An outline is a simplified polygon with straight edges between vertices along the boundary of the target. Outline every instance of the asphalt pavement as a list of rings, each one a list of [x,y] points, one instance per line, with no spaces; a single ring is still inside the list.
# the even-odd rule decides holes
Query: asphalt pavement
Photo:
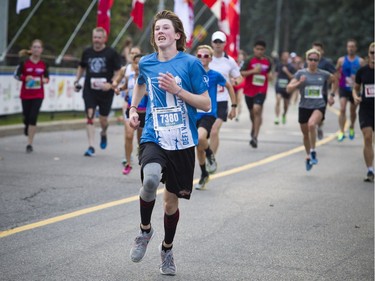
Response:
[[[356,122],[356,139],[337,143],[335,136],[337,129],[337,103],[326,115],[325,136],[317,148],[319,162],[309,173],[305,169],[302,138],[297,121],[297,106],[292,104],[286,125],[273,125],[274,94],[272,90],[267,97],[258,148],[254,149],[249,144],[250,127],[245,103],[239,121],[229,121],[222,127],[220,147],[217,157],[219,167],[217,173],[211,176],[206,190],[193,192],[191,200],[180,200],[180,219],[174,243],[174,254],[178,273],[175,277],[159,275],[160,256],[157,249],[163,237],[162,184],[160,188],[152,219],[156,234],[143,261],[137,264],[130,262],[129,253],[132,242],[138,231],[139,219],[138,193],[140,185],[139,168],[134,154],[134,169],[128,176],[121,175],[121,162],[124,153],[123,127],[113,122],[109,128],[107,150],[102,150],[97,145],[95,158],[83,157],[87,142],[83,123],[73,125],[49,123],[36,135],[33,154],[25,154],[26,139],[22,134],[22,128],[1,127],[0,148],[0,280],[49,280],[168,280],[195,281],[218,280],[222,281],[247,280],[374,280],[374,184],[363,182],[366,172],[362,152],[363,139]],[[196,164],[195,183],[199,177],[199,168]],[[97,142],[99,142],[99,132],[97,128]]]

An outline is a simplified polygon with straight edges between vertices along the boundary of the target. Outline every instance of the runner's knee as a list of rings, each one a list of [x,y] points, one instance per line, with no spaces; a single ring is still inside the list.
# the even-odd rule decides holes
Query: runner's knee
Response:
[[[143,169],[144,178],[143,179],[143,187],[141,188],[140,195],[142,199],[148,202],[149,202],[156,199],[156,192],[157,188],[159,185],[161,177],[161,168],[160,164],[156,163],[149,163],[151,164],[146,164],[146,165]]]

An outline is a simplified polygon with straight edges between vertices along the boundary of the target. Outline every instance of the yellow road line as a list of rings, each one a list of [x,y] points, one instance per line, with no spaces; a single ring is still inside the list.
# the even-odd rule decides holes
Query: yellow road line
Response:
[[[133,202],[138,200],[140,196],[136,195],[130,197],[87,208],[48,219],[3,231],[0,231],[0,238],[8,236],[21,232],[33,229],[62,221],[98,211],[106,209],[112,207]],[[304,150],[304,146],[300,146],[295,148],[288,151],[277,154],[258,161],[215,174],[210,176],[211,180],[231,175],[237,173],[272,162],[291,155],[300,152]],[[316,146],[320,146],[329,142],[336,138],[336,133],[316,143]],[[163,188],[157,189],[157,194],[161,194],[163,192]],[[330,110],[337,114],[337,111],[331,107],[326,107]],[[193,184],[197,183],[199,180],[195,178]]]

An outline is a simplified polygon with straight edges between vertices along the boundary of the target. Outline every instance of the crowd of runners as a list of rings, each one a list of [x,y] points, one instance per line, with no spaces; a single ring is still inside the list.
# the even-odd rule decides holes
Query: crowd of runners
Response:
[[[151,40],[155,53],[143,54],[138,46],[128,46],[127,64],[122,66],[120,56],[113,48],[106,46],[107,32],[102,28],[95,28],[92,33],[92,46],[84,50],[77,70],[74,85],[77,92],[82,90],[87,120],[88,147],[83,154],[88,157],[95,156],[95,132],[94,119],[98,109],[100,128],[100,149],[106,149],[108,142],[108,117],[115,94],[123,96],[124,146],[123,175],[130,174],[136,161],[132,158],[134,133],[137,133],[137,155],[140,163],[142,186],[139,199],[140,211],[140,229],[130,253],[132,262],[141,261],[154,234],[151,218],[156,198],[156,192],[160,182],[165,183],[164,200],[164,239],[160,245],[161,261],[160,270],[162,274],[174,275],[176,271],[172,248],[179,217],[178,198],[189,199],[193,188],[193,178],[196,156],[201,172],[200,180],[194,187],[199,190],[206,188],[209,176],[217,171],[216,156],[219,149],[221,126],[229,119],[237,119],[244,101],[249,113],[249,146],[258,150],[263,111],[270,81],[274,81],[276,96],[274,125],[286,124],[289,104],[294,100],[299,100],[298,120],[306,153],[305,167],[308,172],[318,163],[318,154],[316,150],[316,141],[324,136],[323,126],[327,104],[331,107],[336,101],[340,106],[338,142],[355,138],[355,125],[358,110],[359,124],[364,140],[363,154],[366,167],[365,181],[374,182],[373,160],[374,102],[374,42],[369,45],[367,59],[357,56],[356,40],[350,39],[346,42],[347,54],[337,59],[336,65],[324,56],[324,45],[320,42],[314,42],[301,57],[284,50],[278,59],[266,57],[266,42],[262,40],[255,41],[251,55],[241,51],[236,61],[225,53],[226,35],[219,30],[211,35],[211,44],[198,46],[192,55],[185,53],[186,39],[181,20],[171,11],[163,11],[156,14],[152,27]],[[33,40],[28,58],[17,67],[16,76],[22,83],[21,93],[25,130],[28,140],[26,151],[31,154],[37,118],[44,95],[43,83],[48,83],[48,66],[41,60],[42,44],[41,40]],[[345,131],[347,118],[346,111],[349,105],[349,131]],[[84,84],[80,82],[85,75]]]

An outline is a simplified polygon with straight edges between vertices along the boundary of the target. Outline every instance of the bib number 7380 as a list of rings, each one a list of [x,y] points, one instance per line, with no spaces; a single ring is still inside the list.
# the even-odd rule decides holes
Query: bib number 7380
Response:
[[[159,131],[180,128],[183,126],[182,112],[180,107],[170,107],[168,108],[153,108],[153,113],[154,129]]]

